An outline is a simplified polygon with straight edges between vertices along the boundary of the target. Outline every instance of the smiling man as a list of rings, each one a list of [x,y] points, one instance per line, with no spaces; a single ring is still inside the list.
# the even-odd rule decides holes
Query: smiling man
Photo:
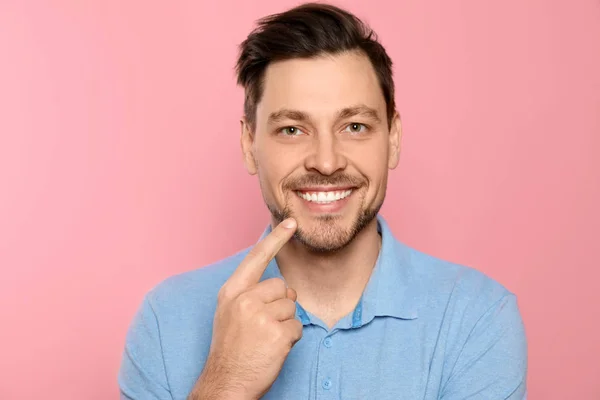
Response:
[[[391,60],[368,27],[351,14],[336,7],[320,4],[308,4],[263,19],[242,44],[237,66],[238,81],[246,91],[244,113],[241,123],[241,145],[247,172],[257,176],[265,202],[273,219],[256,245],[218,263],[167,279],[147,294],[128,332],[119,379],[122,399],[486,399],[523,399],[526,395],[527,343],[515,296],[499,284],[475,270],[428,256],[397,241],[379,212],[385,197],[389,169],[397,167],[401,140],[401,122],[395,107]]]

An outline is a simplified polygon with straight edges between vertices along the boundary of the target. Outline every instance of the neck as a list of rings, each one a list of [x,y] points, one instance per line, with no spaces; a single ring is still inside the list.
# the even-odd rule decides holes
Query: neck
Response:
[[[365,287],[368,282],[380,250],[381,238],[377,230],[377,220],[373,219],[346,247],[333,253],[317,253],[309,251],[305,246],[294,240],[290,241],[281,249],[276,258],[281,273],[290,287],[296,290],[298,294],[298,300],[305,309],[322,318],[333,320],[342,316],[353,309],[363,292]]]

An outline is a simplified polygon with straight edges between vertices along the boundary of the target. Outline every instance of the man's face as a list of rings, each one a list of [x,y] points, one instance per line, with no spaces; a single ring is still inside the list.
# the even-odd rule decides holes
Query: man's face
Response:
[[[385,101],[374,70],[368,58],[359,52],[348,52],[337,55],[326,55],[314,58],[288,60],[270,64],[265,73],[263,96],[257,106],[255,130],[242,120],[242,143],[246,166],[251,174],[257,173],[264,199],[276,223],[288,217],[294,217],[298,223],[296,238],[310,250],[319,252],[336,251],[350,243],[354,237],[376,217],[385,197],[388,169],[397,166],[400,136],[400,119],[395,115],[389,128]]]

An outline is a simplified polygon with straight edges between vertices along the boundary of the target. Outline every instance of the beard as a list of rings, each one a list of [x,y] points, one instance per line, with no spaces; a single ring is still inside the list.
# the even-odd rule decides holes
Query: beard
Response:
[[[305,230],[299,225],[293,237],[310,251],[316,253],[331,253],[339,251],[343,249],[350,244],[359,233],[375,219],[383,203],[383,201],[374,207],[361,210],[349,228],[345,229],[337,225],[337,221],[341,217],[333,216],[321,216],[317,217],[319,227]],[[271,205],[267,204],[268,208],[277,224],[290,217],[295,218],[293,212],[287,207],[282,210]]]
[[[295,239],[310,251],[316,253],[332,253],[342,250],[352,242],[359,233],[375,219],[383,204],[383,200],[371,207],[361,207],[348,228],[340,226],[341,216],[331,215],[316,216],[316,223],[311,227],[302,227],[290,206],[289,198],[285,207],[281,208],[265,200],[266,205],[277,224],[290,217],[295,218],[298,222],[298,227],[294,235]],[[294,188],[313,185],[326,185],[349,184],[358,188],[365,181],[352,178],[347,175],[334,175],[330,176],[316,175],[309,175],[298,181],[284,184],[283,189],[292,196],[296,196]],[[361,203],[365,200],[363,195]]]

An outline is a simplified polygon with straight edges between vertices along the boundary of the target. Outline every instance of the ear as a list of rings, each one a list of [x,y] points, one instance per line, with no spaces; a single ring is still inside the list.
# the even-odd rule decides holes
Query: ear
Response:
[[[389,142],[388,165],[388,169],[393,169],[398,165],[400,153],[402,133],[401,120],[399,115],[396,111],[391,123],[389,135]]]
[[[241,121],[240,119],[241,133],[240,142],[243,156],[243,160],[246,168],[249,174],[254,175],[257,173],[257,166],[254,155],[253,151],[254,147],[254,133],[246,117],[242,117]]]

